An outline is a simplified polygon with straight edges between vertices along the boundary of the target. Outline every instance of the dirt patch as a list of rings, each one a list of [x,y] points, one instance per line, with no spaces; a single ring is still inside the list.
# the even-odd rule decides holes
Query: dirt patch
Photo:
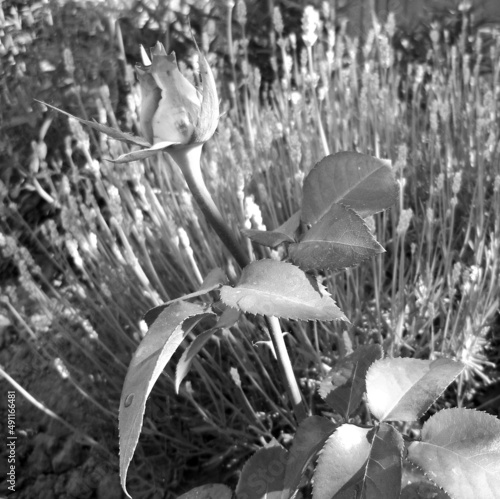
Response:
[[[107,449],[114,447],[118,439],[116,427],[101,417],[91,403],[62,377],[35,346],[23,341],[10,325],[3,328],[1,336],[0,365],[16,381],[46,407],[64,418],[67,423],[79,431],[74,431],[36,407],[23,396],[22,392],[6,382],[2,381],[1,400],[2,408],[6,408],[8,391],[15,392],[15,490],[17,499],[117,499],[123,497],[119,482],[117,452],[113,456]],[[4,474],[0,483],[0,495],[12,492]],[[0,419],[0,434],[7,435],[7,417]],[[9,450],[3,444],[0,460],[6,464]]]

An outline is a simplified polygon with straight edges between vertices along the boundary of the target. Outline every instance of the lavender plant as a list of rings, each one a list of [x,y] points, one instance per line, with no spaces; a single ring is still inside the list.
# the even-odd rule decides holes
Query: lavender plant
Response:
[[[319,393],[338,417],[333,420],[308,413],[295,377],[279,319],[299,321],[349,321],[322,283],[321,273],[349,268],[384,252],[367,224],[368,218],[391,207],[398,199],[399,187],[390,163],[352,151],[328,155],[316,164],[304,180],[301,209],[275,230],[243,229],[243,234],[256,244],[273,249],[281,248],[281,259],[265,258],[253,261],[224,220],[205,185],[200,162],[202,147],[217,128],[219,113],[215,82],[206,59],[200,54],[201,92],[191,85],[178,70],[174,54],[167,55],[161,44],[156,44],[150,61],[145,53],[138,70],[142,93],[141,126],[146,140],[91,122],[79,120],[111,137],[142,147],[113,160],[117,163],[139,160],[166,151],[178,165],[199,207],[242,271],[228,277],[221,268],[213,269],[195,293],[157,306],[144,315],[148,329],[128,368],[120,403],[120,466],[122,487],[126,493],[126,475],[139,439],[147,398],[165,367],[196,326],[205,323],[204,332],[195,337],[178,362],[175,385],[179,387],[198,352],[216,331],[234,326],[243,315],[263,316],[298,428],[289,451],[275,441],[257,452],[244,466],[235,492],[238,499],[273,497],[295,498],[308,465],[315,460],[313,499],[324,499],[336,497],[399,498],[404,457],[418,465],[441,487],[457,498],[467,498],[474,494],[494,499],[499,488],[498,467],[500,460],[500,422],[491,416],[458,408],[439,412],[425,423],[418,441],[402,435],[391,422],[416,422],[464,368],[462,363],[442,358],[436,361],[385,357],[380,346],[365,346],[349,353],[335,365],[322,382]],[[183,495],[183,499],[206,496],[233,497],[230,488],[217,484],[199,487]],[[372,423],[364,426],[354,416],[365,396]],[[407,231],[407,223],[401,223],[400,233]]]
[[[322,271],[325,285],[352,324],[281,320],[294,369],[309,413],[319,414],[313,384],[345,351],[337,332],[348,329],[353,342],[379,341],[389,354],[435,359],[445,355],[461,360],[468,368],[438,406],[447,406],[456,395],[458,405],[498,411],[493,393],[496,327],[498,316],[499,207],[498,136],[498,71],[484,71],[484,65],[496,68],[500,43],[469,30],[450,39],[445,25],[436,25],[431,34],[433,52],[426,44],[419,61],[393,50],[390,25],[375,27],[359,48],[340,25],[339,12],[320,12],[323,27],[310,51],[301,48],[297,25],[280,26],[277,6],[275,27],[278,39],[272,54],[282,54],[283,79],[270,85],[244,60],[255,18],[250,2],[247,21],[239,3],[232,11],[240,25],[249,22],[240,39],[236,24],[228,18],[228,31],[235,30],[234,39],[235,85],[230,86],[232,103],[220,121],[218,136],[207,145],[201,159],[205,180],[226,220],[253,229],[276,228],[297,210],[304,173],[326,153],[319,126],[323,126],[330,151],[352,149],[395,160],[394,171],[401,184],[399,206],[375,216],[377,240],[389,251],[346,271]],[[83,393],[101,420],[91,435],[99,436],[105,420],[114,427],[119,403],[117,399],[130,356],[145,330],[138,327],[139,311],[197,289],[211,268],[219,266],[233,276],[224,247],[191,202],[180,176],[167,155],[114,168],[96,158],[120,156],[128,147],[100,135],[97,140],[71,119],[67,147],[55,161],[51,134],[63,135],[60,121],[46,115],[31,156],[29,172],[19,183],[0,184],[0,241],[2,274],[6,263],[19,272],[16,284],[2,287],[1,308],[31,344],[43,349],[47,362],[60,372],[68,395]],[[194,327],[166,367],[147,404],[141,440],[129,473],[128,487],[134,497],[167,483],[171,496],[193,482],[188,470],[194,465],[200,484],[216,472],[222,476],[210,479],[227,483],[241,459],[273,435],[285,443],[294,426],[270,352],[270,342],[261,341],[265,325],[262,318],[242,315],[234,327],[211,333],[203,322]],[[99,122],[117,126],[112,104],[106,100],[106,89],[90,99],[80,73],[72,94],[99,108]],[[23,200],[38,201],[44,213],[48,208],[54,217],[35,230],[23,207]],[[57,105],[45,80],[7,78],[8,89],[38,82],[39,97]],[[17,112],[32,96],[17,90],[3,95],[2,119],[9,107]],[[64,23],[67,44],[82,68],[88,66],[71,41],[78,39]],[[36,60],[39,52],[21,50],[8,67],[19,75],[24,53]],[[176,380],[179,397],[174,396],[175,366],[190,370],[187,383]],[[276,255],[246,240],[247,255]],[[44,37],[13,37],[14,42],[36,47]],[[213,50],[213,32],[204,32],[204,51]],[[197,335],[198,356],[184,348]],[[64,404],[46,404],[65,417]],[[54,50],[49,61],[58,65],[61,50]],[[17,365],[5,365],[6,370],[17,379]],[[7,23],[19,25],[3,5]],[[362,405],[361,420],[370,422],[366,406]],[[69,342],[79,355],[71,356],[63,341]],[[317,78],[310,78],[310,55]],[[46,34],[57,44],[51,27]],[[319,113],[312,96],[318,93]],[[211,447],[199,444],[210,439]],[[259,103],[259,92],[267,97]]]

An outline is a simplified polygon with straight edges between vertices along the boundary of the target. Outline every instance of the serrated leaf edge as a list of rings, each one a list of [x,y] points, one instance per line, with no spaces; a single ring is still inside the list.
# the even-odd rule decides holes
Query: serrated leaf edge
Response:
[[[364,219],[360,216],[358,212],[349,206],[343,203],[332,203],[329,209],[315,224],[319,223],[323,217],[327,215],[329,211],[334,205],[338,205],[342,206],[359,218],[363,226],[367,231],[373,240],[378,246],[379,252],[373,255],[367,255],[357,262],[347,266],[343,267],[318,267],[315,269],[306,269],[306,271],[311,270],[328,270],[333,272],[356,267],[359,265],[376,256],[382,254],[386,252],[386,250],[379,242],[372,233]],[[311,241],[303,241],[303,238],[307,235],[308,231],[306,231],[298,242],[290,244],[289,251],[290,253],[293,248],[298,246],[303,243],[307,244]],[[293,263],[300,268],[300,263]],[[291,256],[289,257],[293,260]]]
[[[427,413],[430,408],[442,395],[446,390],[457,378],[461,373],[458,373],[452,380],[439,394],[435,399],[434,401],[430,403],[428,407],[420,414],[417,416],[416,420],[420,419],[421,417]]]
[[[462,372],[465,367],[461,362],[463,366],[463,370],[457,373],[454,377],[448,384],[429,405],[423,412],[416,417],[413,421],[416,421],[426,414],[429,409],[435,401],[439,399],[446,390],[457,378]],[[367,388],[367,380],[370,370],[376,362],[387,359],[389,359],[392,357],[385,357],[376,361],[372,363],[367,372],[365,378],[365,385]],[[396,420],[389,420],[384,417],[384,419],[380,419],[379,422],[398,421]],[[429,371],[423,375],[418,381],[420,382],[421,379],[427,375]],[[368,402],[368,407],[370,410],[370,414],[374,415],[371,411]],[[391,408],[391,412],[392,411],[397,404]],[[442,410],[449,410],[454,408],[444,409]],[[413,359],[416,360],[426,360],[424,359]],[[453,360],[452,358],[447,360]],[[458,360],[453,362],[459,362]],[[399,403],[401,399],[399,399],[398,402]]]
[[[370,442],[370,449],[368,457],[363,465],[365,468],[364,476],[366,477],[366,473],[368,469],[368,465],[370,461],[370,457],[373,449],[373,443],[377,435],[380,425],[377,427],[373,426],[367,434],[368,435],[370,431],[375,430],[372,438]],[[339,428],[344,425],[339,425],[331,434],[326,440],[321,450],[317,453],[316,464],[317,464],[328,443],[329,439],[333,437],[337,430]],[[401,462],[401,468],[403,459],[409,460],[405,457],[405,445],[403,440],[403,444],[399,453],[399,455]],[[402,435],[394,426],[386,422],[382,423],[390,426],[400,435],[402,440]],[[313,498],[314,494],[315,484],[313,480]],[[353,424],[351,423],[343,423],[346,424]],[[352,426],[358,426],[357,424]]]
[[[325,451],[326,446],[327,446],[329,441],[335,434],[340,427],[339,425],[325,441],[323,446],[318,452],[316,458],[315,469],[313,474],[312,483],[313,492],[312,497],[314,498],[315,494],[316,484],[315,476],[316,470],[316,468],[320,459],[322,455]]]
[[[280,315],[279,317],[284,319],[291,320],[318,321],[331,322],[335,320],[341,320],[345,322],[350,323],[350,322],[343,312],[337,305],[335,301],[331,296],[327,297],[321,294],[319,290],[315,289],[313,284],[309,280],[309,283],[313,289],[318,295],[322,300],[325,299],[330,300],[333,304],[339,311],[342,315],[342,317],[332,319],[328,320],[323,319],[307,318]],[[222,290],[226,287],[234,290],[238,288],[239,282],[234,286],[225,285],[220,288],[220,298],[223,303],[227,306],[234,308],[233,306],[225,302],[222,296]],[[308,280],[312,278],[309,276],[299,267],[289,262],[280,261],[279,263],[301,270],[304,274]],[[257,313],[244,309],[237,301],[236,303],[239,309],[246,313],[250,314],[254,316],[263,315],[268,315],[266,314]],[[252,291],[259,291],[252,288],[246,288],[242,287],[239,289],[246,289]],[[303,303],[301,302],[297,302],[298,304]],[[265,290],[261,292],[266,293]],[[309,306],[308,306],[310,308],[314,308]]]
[[[308,174],[308,177],[319,164],[329,157],[333,157],[339,155],[350,154],[352,153],[371,158],[384,163],[384,166],[389,167],[393,175],[394,182],[393,189],[393,194],[395,198],[393,206],[399,198],[399,183],[395,176],[395,172],[391,161],[387,159],[383,159],[370,155],[353,151],[339,151],[341,152],[334,153],[324,157],[315,164]],[[368,214],[365,218],[390,209],[392,205],[388,207]],[[352,208],[347,204],[338,202],[331,204],[342,204],[354,211],[359,215],[357,211]],[[356,188],[359,185],[369,177],[367,177],[355,183]],[[383,167],[381,166],[370,173],[370,176],[381,169]],[[315,223],[327,213],[331,207],[331,205],[319,218]],[[302,211],[301,216],[301,221],[304,223],[311,223],[302,218]]]
[[[311,318],[307,318],[296,316],[290,316],[280,315],[279,318],[287,320],[306,321],[313,321],[330,322],[334,321],[339,320],[349,323],[350,322],[342,311],[337,305],[335,301],[332,299],[333,303],[339,310],[342,314],[342,317],[332,319],[328,320],[329,319]],[[240,310],[245,313],[254,316],[264,316],[269,314],[256,313],[248,310],[243,307],[237,302],[237,304]],[[233,306],[228,304],[224,300],[221,295],[221,299],[226,306],[234,308]],[[234,289],[231,285],[226,287]]]
[[[433,485],[442,490],[452,499],[458,499],[453,495],[445,488],[436,483],[426,470],[419,465],[413,462],[408,456],[408,451],[404,459],[420,470]],[[456,407],[450,408],[443,409],[439,411],[429,418],[424,424],[424,425],[429,421],[435,416],[444,412],[451,411],[468,412],[486,414],[484,415],[490,416],[495,419],[499,419],[494,416],[490,414],[485,411],[480,411],[475,409],[467,408],[461,408]],[[422,442],[422,440],[417,440],[414,442]]]
[[[434,486],[443,491],[448,495],[450,499],[456,499],[455,497],[450,494],[447,490],[436,483],[434,481],[423,468],[418,465],[405,456],[402,456],[404,460],[410,463],[421,471],[425,476]]]

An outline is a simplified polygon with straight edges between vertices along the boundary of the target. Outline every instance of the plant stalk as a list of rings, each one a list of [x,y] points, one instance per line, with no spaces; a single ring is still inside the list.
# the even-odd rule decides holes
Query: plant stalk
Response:
[[[283,379],[284,379],[288,397],[293,406],[294,415],[299,424],[307,417],[306,409],[295,376],[284,338],[278,318],[274,316],[264,316],[270,333],[271,340],[276,354],[278,363]]]
[[[200,162],[202,145],[198,144],[189,148],[177,149],[172,149],[169,153],[179,166],[190,190],[198,205],[211,226],[217,234],[223,243],[235,259],[240,267],[243,268],[250,262],[249,258],[242,249],[229,227],[223,219],[206,186],[202,175]]]
[[[172,149],[168,152],[181,169],[187,184],[192,194],[207,220],[242,269],[250,263],[250,259],[234,236],[230,228],[222,217],[209,192],[204,181],[201,170],[201,155],[202,145],[198,144],[193,146],[180,149]],[[285,383],[286,390],[296,418],[299,423],[307,417],[305,406],[295,377],[278,318],[265,316],[266,321],[274,348],[281,373]]]

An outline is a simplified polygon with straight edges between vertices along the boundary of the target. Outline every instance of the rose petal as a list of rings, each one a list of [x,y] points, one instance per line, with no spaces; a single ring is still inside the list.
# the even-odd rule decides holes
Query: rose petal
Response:
[[[184,106],[172,107],[171,103],[166,99],[162,98],[159,103],[158,108],[154,116],[152,125],[154,133],[154,142],[166,140],[178,142],[184,144],[190,143],[194,134],[195,128],[194,122],[190,114]]]
[[[200,103],[196,89],[179,71],[174,52],[167,56],[163,55],[158,55],[154,56],[151,68],[151,73],[155,79],[158,86],[172,96],[171,99],[180,103],[186,100],[196,104],[199,109]]]
[[[219,104],[215,80],[211,69],[205,57],[200,52],[199,56],[200,70],[203,84],[202,95],[202,100],[199,119],[196,128],[194,142],[205,142],[213,135],[218,125],[219,115]]]
[[[191,142],[199,116],[201,103],[196,89],[179,71],[176,63],[175,54],[166,55],[157,55],[160,50],[157,45],[153,54],[153,60],[151,68],[151,74],[154,78],[156,83],[161,89],[161,99],[158,104],[157,109],[152,120],[152,125],[154,141],[172,141],[187,144]]]
[[[136,67],[141,90],[140,122],[141,132],[147,139],[150,143],[154,143],[154,136],[152,122],[159,103],[161,99],[161,90],[157,85],[153,76],[140,67]]]

